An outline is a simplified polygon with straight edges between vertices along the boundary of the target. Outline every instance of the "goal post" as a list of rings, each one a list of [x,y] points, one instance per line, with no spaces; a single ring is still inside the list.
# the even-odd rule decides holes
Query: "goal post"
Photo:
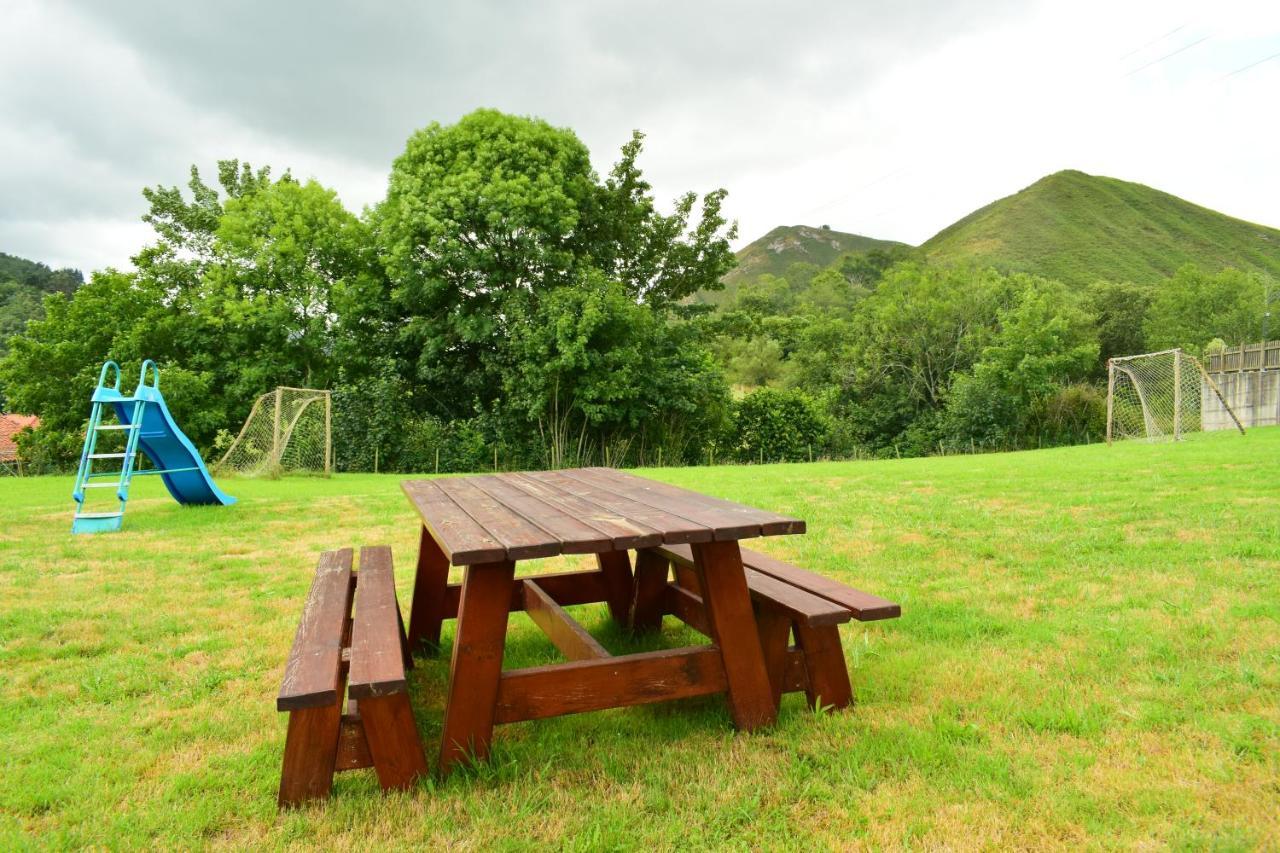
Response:
[[[1205,430],[1206,405],[1222,409],[1243,435],[1244,429],[1225,397],[1197,359],[1178,348],[1156,352],[1108,359],[1107,440],[1134,438],[1182,440],[1187,433]]]
[[[304,473],[331,476],[333,465],[333,450],[331,430],[332,414],[331,394],[329,390],[294,388],[281,386],[258,397],[238,434],[213,468],[214,473],[225,475],[230,474],[252,477],[277,477],[286,473]]]

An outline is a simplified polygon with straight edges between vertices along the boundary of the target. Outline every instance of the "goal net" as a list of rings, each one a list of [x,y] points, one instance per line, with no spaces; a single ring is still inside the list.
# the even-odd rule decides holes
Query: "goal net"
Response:
[[[1108,363],[1107,440],[1138,438],[1179,440],[1189,433],[1235,425],[1243,430],[1231,409],[1197,359],[1178,349],[1110,359]]]
[[[212,469],[219,474],[234,474],[251,477],[277,477],[287,473],[296,473],[330,475],[332,466],[331,407],[330,392],[326,390],[280,387],[259,397],[255,402],[240,432]]]

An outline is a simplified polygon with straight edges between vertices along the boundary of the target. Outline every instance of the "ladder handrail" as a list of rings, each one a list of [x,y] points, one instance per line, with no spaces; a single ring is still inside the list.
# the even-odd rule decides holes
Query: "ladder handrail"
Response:
[[[112,390],[119,391],[121,380],[121,370],[118,364],[112,360],[107,360],[102,366],[99,377],[97,387],[100,388],[107,388],[105,384],[108,370],[113,368],[115,373],[115,381],[113,386],[111,386]]]
[[[158,391],[160,382],[160,376],[158,367],[154,361],[150,359],[145,359],[142,364],[138,386],[138,389],[148,387]],[[152,372],[153,382],[150,386],[147,385],[146,379],[149,366]]]

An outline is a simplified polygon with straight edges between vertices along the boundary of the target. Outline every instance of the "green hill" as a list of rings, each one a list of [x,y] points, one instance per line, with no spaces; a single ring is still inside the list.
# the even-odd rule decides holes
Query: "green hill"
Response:
[[[8,339],[22,331],[28,320],[43,316],[43,297],[53,292],[72,293],[84,280],[79,270],[69,269],[53,270],[47,265],[0,252],[0,357],[6,353]],[[0,402],[4,397],[0,391]]]
[[[794,263],[807,263],[822,267],[829,266],[844,254],[904,246],[894,241],[880,240],[860,235],[835,231],[827,227],[795,226],[779,226],[737,252],[738,266],[724,277],[727,285],[755,279],[764,274],[783,275]]]
[[[1235,219],[1140,184],[1066,170],[1045,177],[1020,192],[987,205],[939,232],[920,247],[929,261],[939,263],[974,263],[1011,271],[1027,271],[1082,285],[1100,278],[1155,283],[1190,261],[1213,271],[1228,266],[1280,275],[1280,230]]]

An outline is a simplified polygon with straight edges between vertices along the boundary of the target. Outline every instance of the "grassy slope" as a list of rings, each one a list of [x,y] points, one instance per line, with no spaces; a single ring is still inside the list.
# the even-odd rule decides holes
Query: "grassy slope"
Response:
[[[1214,271],[1228,265],[1280,275],[1280,230],[1244,222],[1139,184],[1067,170],[1046,177],[1018,193],[981,208],[932,237],[921,247],[930,260],[943,263],[975,263],[1010,270],[1029,271],[1079,285],[1101,278],[1154,283],[1190,261]]]
[[[475,848],[874,845],[989,847],[1186,845],[1280,846],[1280,429],[1203,436],[1180,445],[1086,446],[1016,454],[875,462],[651,471],[650,476],[806,517],[810,534],[766,540],[760,547],[904,603],[901,621],[842,628],[860,703],[849,713],[813,716],[792,696],[773,731],[738,737],[719,698],[501,727],[490,766],[401,795],[380,797],[370,771],[342,774],[328,805],[278,817],[274,802],[285,724],[272,702],[316,555],[323,548],[388,541],[395,547],[402,601],[407,602],[417,529],[394,476],[229,483],[242,502],[232,508],[179,508],[152,482],[140,484],[123,533],[101,538],[69,537],[70,479],[6,480],[0,510],[0,768],[0,845],[301,844],[352,847],[447,843]],[[430,754],[439,731],[447,655],[413,671],[414,699]],[[554,652],[523,615],[516,615],[507,667],[554,660]],[[614,650],[636,647],[606,627],[601,636]],[[588,626],[604,626],[600,608],[583,608]],[[537,569],[586,564],[575,558],[544,561]],[[681,639],[668,619],[663,641]]]

